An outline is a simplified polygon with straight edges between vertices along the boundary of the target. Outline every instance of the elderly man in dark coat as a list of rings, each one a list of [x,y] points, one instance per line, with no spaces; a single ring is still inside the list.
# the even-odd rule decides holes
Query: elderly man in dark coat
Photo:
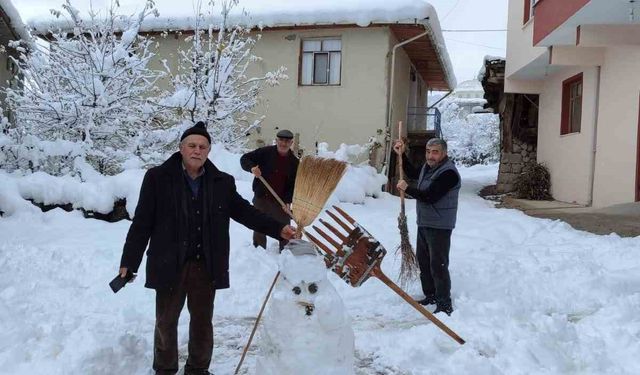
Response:
[[[175,374],[178,370],[177,328],[179,316],[186,300],[190,316],[188,355],[184,374],[208,374],[213,348],[213,329],[212,322],[215,291],[229,287],[229,224],[230,218],[254,230],[258,230],[278,239],[290,239],[295,232],[294,228],[279,222],[260,212],[238,194],[233,177],[220,171],[208,158],[211,140],[204,123],[200,122],[184,132],[181,138],[180,149],[161,165],[148,170],[144,177],[134,218],[126,238],[120,265],[120,274],[123,278],[130,272],[137,272],[148,243],[146,270],[146,287],[156,290],[156,320],[154,340],[154,357],[153,368],[157,374]]]
[[[291,150],[293,139],[293,133],[288,130],[280,130],[276,135],[276,145],[262,147],[243,155],[240,160],[242,168],[255,176],[253,183],[254,198],[253,203],[255,207],[282,223],[290,223],[290,217],[288,213],[293,195],[297,169],[299,163],[298,159]],[[254,231],[253,246],[266,248],[266,239],[265,232]],[[262,176],[287,206],[283,207],[273,196],[258,178]],[[282,250],[287,241],[280,241],[280,250]]]

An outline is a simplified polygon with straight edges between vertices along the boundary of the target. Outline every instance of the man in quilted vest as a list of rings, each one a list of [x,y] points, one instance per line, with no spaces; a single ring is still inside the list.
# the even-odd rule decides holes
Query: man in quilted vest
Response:
[[[434,138],[427,141],[425,158],[427,163],[417,169],[411,164],[405,153],[405,144],[399,139],[394,145],[394,150],[403,160],[403,167],[406,177],[417,180],[417,184],[413,187],[403,180],[398,181],[397,188],[404,191],[417,200],[417,223],[418,229],[416,253],[420,271],[420,278],[425,299],[417,301],[423,305],[437,304],[434,313],[444,312],[449,316],[453,311],[450,294],[451,284],[448,267],[451,233],[455,226],[458,206],[458,196],[461,185],[461,179],[453,161],[447,157],[447,143],[442,139]]]

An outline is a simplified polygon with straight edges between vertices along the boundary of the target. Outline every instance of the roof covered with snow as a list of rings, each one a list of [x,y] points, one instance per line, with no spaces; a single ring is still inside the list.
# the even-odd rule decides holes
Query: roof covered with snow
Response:
[[[435,9],[429,2],[422,0],[306,0],[302,1],[282,0],[240,0],[239,4],[231,11],[230,22],[255,27],[295,27],[299,26],[356,25],[363,27],[376,24],[422,24],[430,33],[430,37],[440,60],[448,85],[452,88],[456,86],[455,77]],[[172,0],[154,0],[160,16],[146,19],[140,31],[189,30],[194,29],[197,0],[176,1]],[[50,11],[52,4],[51,0],[14,0],[28,25],[37,33],[45,33],[51,29],[65,28],[69,23],[68,19],[54,17]],[[72,1],[72,5],[83,14],[88,16],[90,4],[93,4],[93,10],[104,15],[111,0],[93,0],[91,1]],[[130,15],[140,11],[144,4],[144,0],[120,0],[121,7],[118,13]],[[218,24],[220,20],[219,4],[214,9],[207,5],[208,1],[202,0],[201,14],[210,15],[211,24]]]
[[[457,86],[455,90],[456,92],[471,91],[483,91],[483,88],[481,84],[478,80],[474,79],[470,80],[464,81]]]
[[[21,38],[19,39],[29,40],[30,38],[29,34],[21,18],[19,13],[15,7],[10,0],[0,0],[0,7],[1,13],[3,20],[16,35],[16,39]]]

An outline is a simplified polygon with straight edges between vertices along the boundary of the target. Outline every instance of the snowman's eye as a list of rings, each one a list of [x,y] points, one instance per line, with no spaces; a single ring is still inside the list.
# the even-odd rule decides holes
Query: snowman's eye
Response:
[[[301,291],[300,287],[297,286],[292,289],[293,293],[296,293],[294,294],[298,295],[302,292]]]
[[[308,289],[311,294],[312,292],[312,294],[317,292],[318,290],[317,284],[313,283],[309,285]]]

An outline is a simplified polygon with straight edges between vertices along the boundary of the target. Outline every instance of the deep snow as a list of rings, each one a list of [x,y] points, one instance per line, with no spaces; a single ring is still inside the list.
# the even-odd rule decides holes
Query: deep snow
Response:
[[[515,210],[493,208],[493,204],[478,197],[476,191],[495,180],[497,165],[460,168],[463,178],[458,225],[453,234],[451,254],[452,295],[455,310],[451,317],[441,316],[442,320],[468,342],[462,347],[440,331],[377,279],[371,279],[357,289],[346,285],[333,274],[329,274],[351,317],[356,338],[356,374],[640,374],[640,238],[621,238],[616,235],[600,236],[574,230],[563,222],[529,217]],[[22,208],[0,220],[0,374],[148,374],[151,365],[154,312],[154,292],[143,288],[145,273],[114,296],[107,284],[117,271],[122,245],[130,223],[124,221],[112,224],[83,218],[79,212],[68,213],[58,209],[44,213]],[[277,269],[277,256],[273,245],[266,251],[253,249],[249,230],[234,223],[231,227],[231,289],[218,292],[215,307],[215,345],[212,372],[230,375],[235,367],[267,289]],[[381,267],[392,279],[398,275],[399,263],[392,253],[399,240],[396,224],[399,203],[397,198],[382,193],[379,198],[366,197],[363,204],[339,203],[342,207],[378,238],[389,252]],[[186,358],[188,323],[186,312],[180,322],[179,345],[182,363]],[[252,374],[257,350],[252,346],[242,372]],[[237,180],[238,190],[247,198],[251,197],[250,178]],[[410,223],[415,221],[415,206],[410,202],[407,207]],[[420,298],[417,282],[408,291]],[[411,237],[415,238],[415,226],[410,224]]]

